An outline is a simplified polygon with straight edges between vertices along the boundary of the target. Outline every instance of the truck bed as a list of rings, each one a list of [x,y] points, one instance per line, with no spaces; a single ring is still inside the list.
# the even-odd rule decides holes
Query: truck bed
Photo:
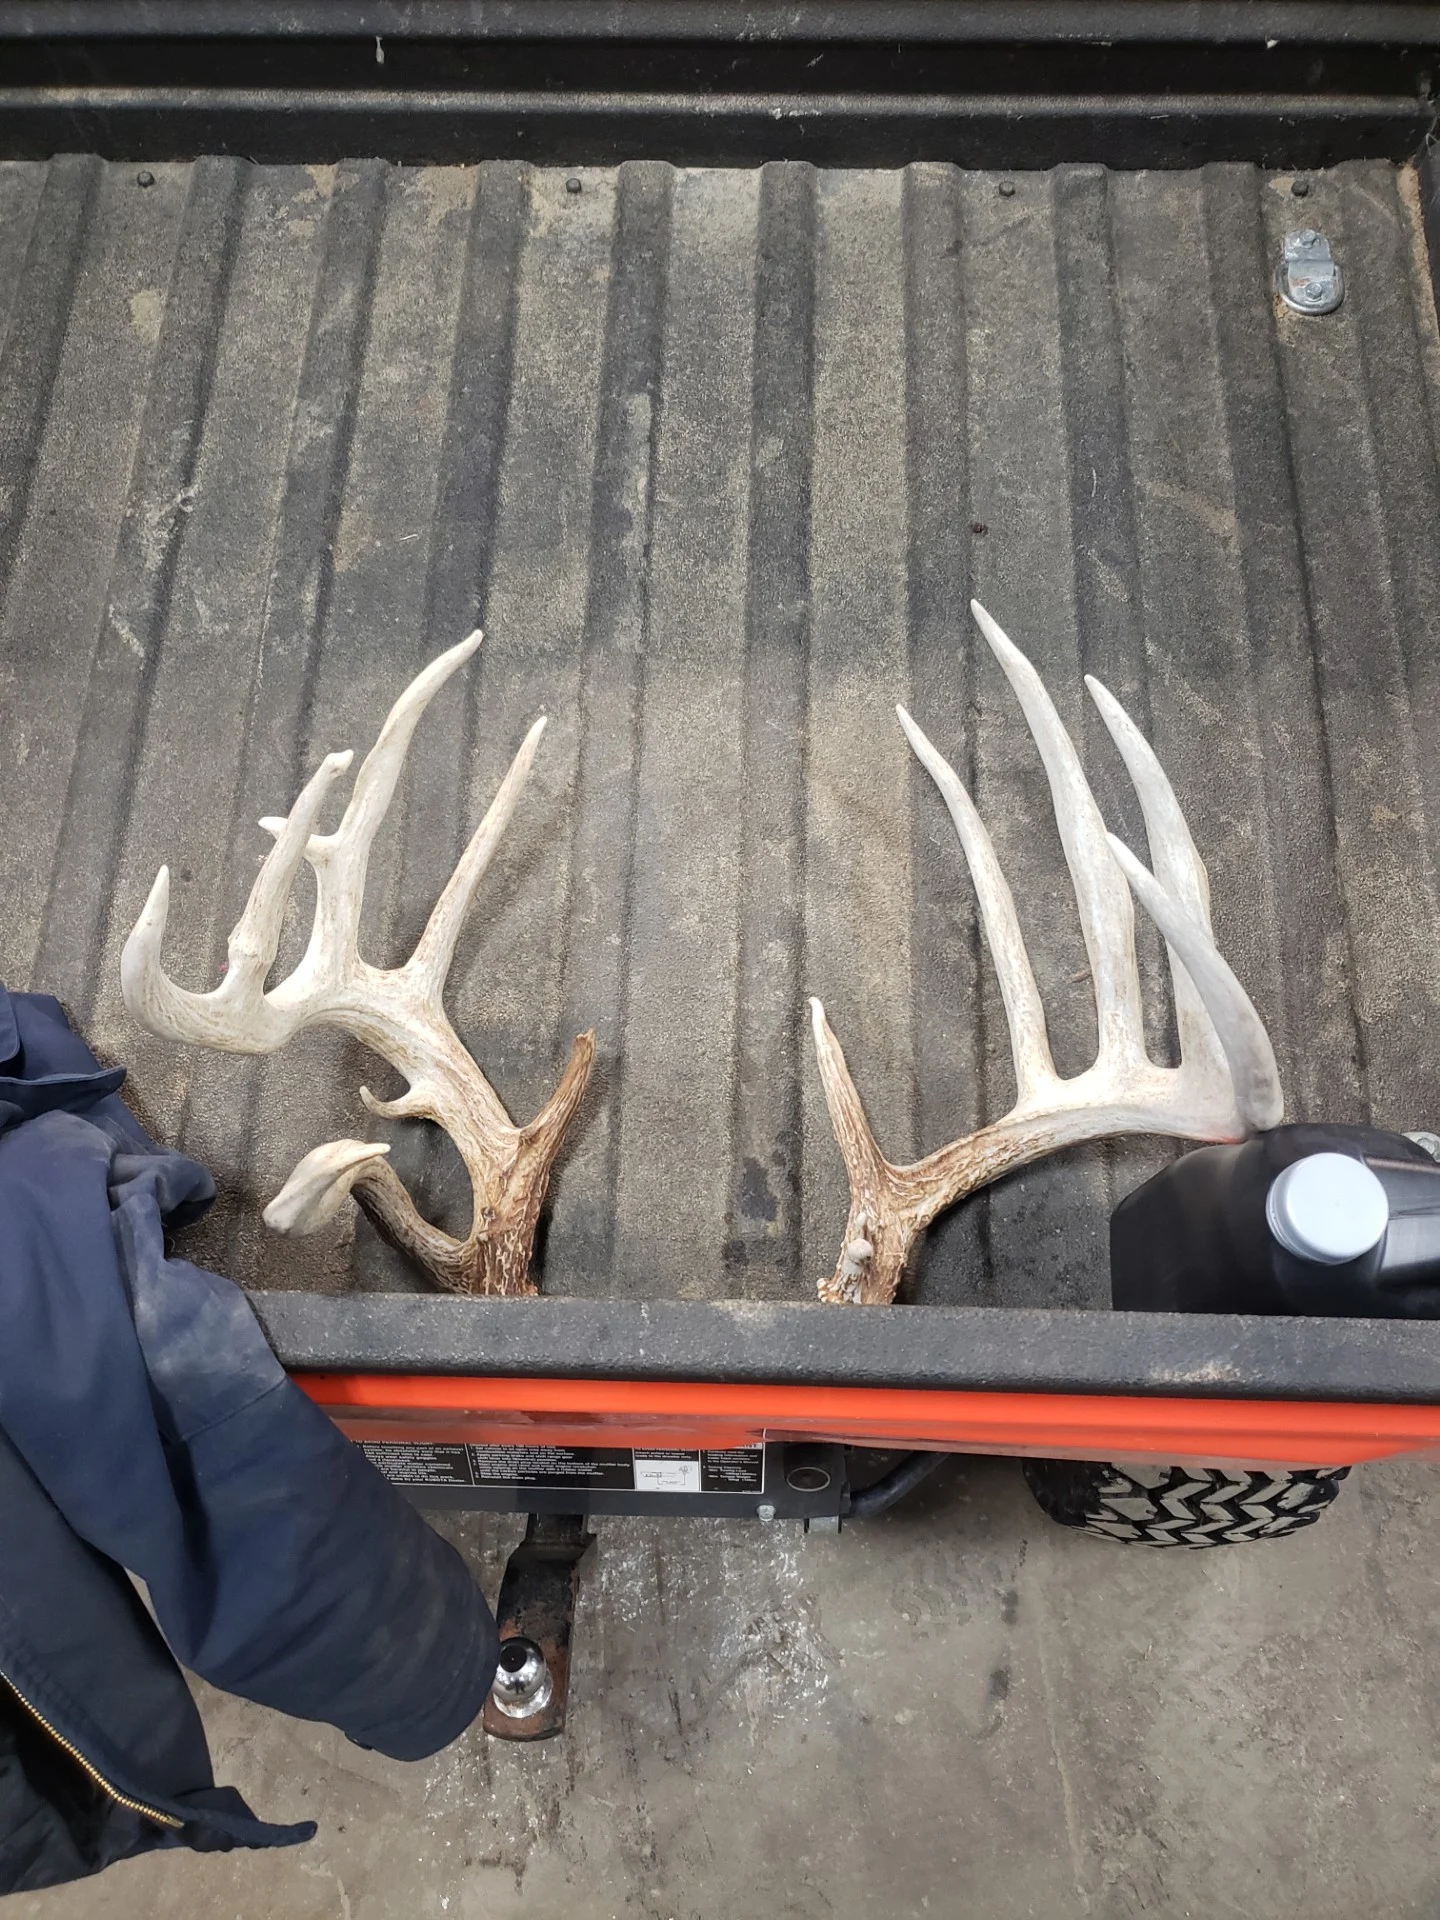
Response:
[[[1138,811],[1080,679],[1098,673],[1156,744],[1210,868],[1219,938],[1274,1037],[1290,1117],[1433,1126],[1440,1041],[1440,574],[1436,324],[1413,171],[1375,160],[1293,178],[1234,163],[1177,171],[754,168],[260,165],[224,156],[140,166],[74,156],[0,165],[0,978],[60,995],[99,1051],[128,1063],[136,1109],[215,1170],[221,1199],[183,1249],[260,1291],[408,1292],[427,1286],[354,1215],[303,1241],[269,1234],[258,1214],[300,1155],[325,1139],[381,1129],[425,1211],[463,1230],[469,1190],[449,1145],[427,1127],[371,1121],[357,1091],[395,1092],[384,1066],[332,1031],[255,1060],[177,1047],[136,1030],[119,999],[118,952],[162,860],[174,877],[167,964],[185,986],[209,986],[265,844],[255,819],[284,810],[324,751],[365,747],[417,668],[480,621],[486,645],[426,717],[371,876],[366,957],[400,961],[531,719],[551,715],[531,784],[478,899],[450,981],[454,1023],[517,1119],[542,1104],[577,1030],[596,1027],[599,1066],[554,1182],[535,1272],[545,1294],[637,1301],[811,1301],[845,1221],[845,1184],[809,1045],[804,996],[822,996],[888,1155],[906,1159],[1005,1111],[1013,1098],[1004,1021],[952,827],[892,717],[902,700],[972,785],[1014,888],[1063,1072],[1089,1064],[1095,1027],[1083,946],[1037,754],[965,608],[974,592],[1032,656],[1076,735],[1109,825],[1143,847]],[[1058,1155],[962,1205],[930,1231],[907,1291],[929,1306],[1106,1307],[1108,1209],[1170,1150],[1134,1140]],[[1347,276],[1339,313],[1301,319],[1272,294],[1283,234],[1305,224],[1326,234]],[[1157,1058],[1172,1044],[1158,942],[1144,935],[1141,961]],[[288,939],[292,959],[309,919],[302,891]]]

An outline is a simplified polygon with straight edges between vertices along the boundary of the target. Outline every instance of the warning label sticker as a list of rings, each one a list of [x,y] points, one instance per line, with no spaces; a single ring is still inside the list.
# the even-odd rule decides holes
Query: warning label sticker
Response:
[[[474,1445],[470,1447],[477,1485],[503,1484],[525,1486],[588,1486],[629,1490],[633,1485],[632,1455],[630,1449],[599,1449],[527,1444],[523,1445]]]
[[[697,1493],[702,1490],[702,1472],[699,1454],[671,1451],[637,1452],[634,1457],[634,1490],[644,1492]]]
[[[702,1490],[708,1492],[760,1493],[764,1491],[764,1447],[757,1447],[702,1451],[699,1456]]]
[[[428,1443],[364,1442],[361,1449],[369,1460],[394,1484],[425,1486],[474,1486],[475,1480],[470,1458],[471,1449],[463,1444]]]
[[[711,1493],[756,1494],[764,1491],[764,1447],[712,1450],[586,1448],[531,1444],[474,1444],[433,1442],[364,1442],[362,1451],[393,1483],[404,1486],[593,1488],[640,1493],[689,1494]]]

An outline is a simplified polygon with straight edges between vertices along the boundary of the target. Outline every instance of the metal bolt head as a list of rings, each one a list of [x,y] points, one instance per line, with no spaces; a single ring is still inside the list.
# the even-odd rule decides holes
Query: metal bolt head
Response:
[[[1292,197],[1301,198],[1307,197],[1310,191],[1309,182],[1303,179],[1297,179],[1292,182],[1291,191]]]
[[[1343,274],[1324,236],[1314,229],[1307,228],[1285,234],[1282,258],[1276,271],[1276,285],[1283,302],[1296,312],[1318,315],[1328,314],[1340,306],[1344,296]]]
[[[998,192],[1001,197],[1008,198],[1014,197],[1016,190],[1014,181],[1007,179],[999,181]]]
[[[154,186],[155,178],[154,173],[147,169],[141,169],[136,176],[137,185],[143,189]]]
[[[582,180],[577,176],[572,176],[566,179],[566,192],[572,195],[577,195],[581,193],[583,188]]]
[[[769,1503],[761,1503],[756,1510],[756,1517],[762,1522],[773,1522],[776,1517],[776,1509],[774,1505]]]

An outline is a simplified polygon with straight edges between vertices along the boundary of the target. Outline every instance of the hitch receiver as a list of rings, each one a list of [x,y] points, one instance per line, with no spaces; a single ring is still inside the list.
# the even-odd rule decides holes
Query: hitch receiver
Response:
[[[525,1538],[510,1555],[501,1584],[496,1611],[501,1643],[500,1668],[483,1712],[483,1724],[488,1734],[507,1740],[535,1740],[561,1733],[566,1721],[571,1636],[580,1562],[595,1542],[582,1514],[529,1514]]]

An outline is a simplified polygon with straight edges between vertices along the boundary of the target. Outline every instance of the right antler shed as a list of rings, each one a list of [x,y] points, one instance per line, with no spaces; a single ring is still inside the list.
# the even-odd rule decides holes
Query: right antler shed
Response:
[[[1153,1133],[1221,1143],[1279,1124],[1282,1100],[1273,1050],[1259,1015],[1216,947],[1210,924],[1208,879],[1171,786],[1151,749],[1114,697],[1092,677],[1086,684],[1125,764],[1142,806],[1154,871],[1149,873],[1106,828],[1068,735],[1034,667],[978,603],[973,614],[1017,697],[1044,763],[1088,953],[1097,1013],[1098,1049],[1094,1066],[1072,1079],[1059,1078],[1049,1051],[1044,1012],[1010,892],[987,830],[962,782],[903,707],[897,710],[905,735],[946,801],[971,874],[1009,1025],[1017,1090],[1016,1104],[1005,1117],[908,1165],[893,1165],[882,1156],[822,1005],[812,999],[814,1035],[830,1116],[847,1168],[851,1198],[842,1251],[834,1274],[819,1284],[822,1300],[882,1304],[893,1299],[916,1237],[945,1208],[1008,1171],[1070,1144],[1113,1134]],[[1132,889],[1167,941],[1181,1056],[1177,1067],[1158,1067],[1147,1058],[1133,936]]]
[[[391,802],[414,731],[434,694],[482,643],[479,630],[432,662],[401,694],[359,772],[339,826],[329,835],[314,831],[325,799],[352,762],[350,751],[328,755],[285,817],[259,823],[274,838],[230,941],[226,978],[208,994],[183,991],[163,972],[160,955],[169,904],[169,873],[163,866],[121,958],[122,993],[131,1015],[158,1035],[240,1053],[271,1053],[311,1025],[338,1025],[392,1064],[409,1082],[405,1094],[382,1103],[361,1087],[360,1100],[376,1116],[430,1119],[451,1136],[473,1184],[473,1221],[465,1240],[456,1240],[422,1218],[386,1159],[388,1144],[354,1139],[329,1142],[306,1155],[265,1210],[266,1223],[281,1231],[308,1233],[330,1219],[351,1192],[385,1239],[423,1265],[442,1286],[462,1294],[533,1293],[528,1271],[536,1225],[556,1154],[585,1090],[594,1054],[594,1034],[579,1035],[554,1094],[531,1123],[518,1128],[450,1024],[443,1005],[444,984],[469,905],[519,800],[546,722],[534,722],[433,910],[410,959],[398,968],[380,970],[361,958],[357,943],[371,847]],[[316,905],[308,947],[293,972],[267,992],[265,982],[277,955],[286,903],[303,860],[315,871]]]

